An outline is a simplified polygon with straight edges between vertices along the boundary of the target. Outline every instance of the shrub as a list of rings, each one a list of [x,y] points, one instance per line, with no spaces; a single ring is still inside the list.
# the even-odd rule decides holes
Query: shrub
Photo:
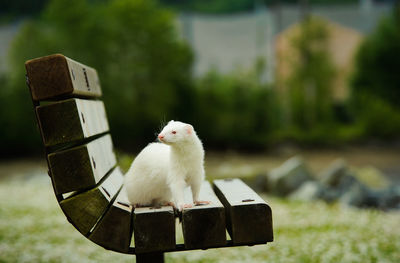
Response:
[[[182,111],[180,103],[190,96],[192,54],[189,48],[179,40],[175,31],[173,14],[159,7],[154,1],[144,0],[126,0],[104,1],[95,4],[87,0],[52,0],[40,17],[25,24],[13,43],[10,58],[10,75],[8,84],[3,92],[7,97],[6,105],[2,104],[2,111],[7,110],[12,118],[6,116],[0,120],[4,129],[0,132],[3,143],[27,145],[27,143],[37,146],[37,133],[32,132],[33,116],[28,92],[24,82],[24,65],[25,60],[54,53],[61,53],[71,58],[97,69],[99,74],[111,127],[116,145],[128,149],[134,146],[142,146],[154,139],[154,127],[158,127],[161,119],[179,116]],[[188,105],[185,112],[192,112]]]
[[[366,39],[361,45],[356,57],[356,70],[351,82],[352,86],[352,94],[350,102],[353,112],[360,124],[364,127],[366,136],[371,136],[385,139],[392,138],[399,138],[400,128],[400,76],[399,72],[400,64],[400,6],[398,3],[392,15],[383,19],[380,23],[375,32]]]
[[[365,136],[370,137],[381,138],[386,140],[399,138],[400,126],[400,110],[395,106],[391,104],[387,101],[380,98],[374,95],[363,93],[362,95],[358,95],[358,102],[360,106],[358,110],[358,121],[363,128]]]
[[[196,116],[194,120],[200,134],[205,140],[207,144],[220,147],[229,147],[247,149],[260,149],[265,148],[268,144],[272,131],[277,128],[280,116],[279,107],[276,97],[271,87],[259,84],[256,70],[249,72],[236,72],[226,75],[211,71],[206,75],[198,80],[196,86]]]
[[[400,76],[399,72],[400,64],[400,10],[398,7],[397,12],[398,14],[387,17],[382,20],[374,33],[368,37],[362,44],[356,56],[356,70],[352,82],[352,96],[356,99],[358,95],[362,96],[365,93],[378,97],[386,101],[400,110]]]
[[[288,93],[290,108],[290,114],[289,118],[294,127],[302,129],[312,129],[319,125],[332,122],[332,117],[333,101],[332,94],[333,82],[335,75],[335,70],[327,49],[327,44],[329,33],[326,23],[321,19],[311,16],[306,18],[301,22],[299,32],[291,39],[295,53],[295,57],[291,62],[292,72],[287,81],[289,91]]]

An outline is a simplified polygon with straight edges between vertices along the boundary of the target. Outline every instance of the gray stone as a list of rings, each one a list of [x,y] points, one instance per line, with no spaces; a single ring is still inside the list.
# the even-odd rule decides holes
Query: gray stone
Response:
[[[325,190],[324,188],[319,182],[315,181],[306,181],[295,191],[291,194],[290,193],[290,198],[294,200],[309,201],[320,199]]]
[[[373,166],[369,165],[364,167],[358,168],[357,167],[355,171],[358,179],[370,188],[377,191],[385,190],[387,188],[391,185],[391,183],[387,176],[380,170]]]
[[[376,198],[372,195],[372,191],[366,186],[360,182],[354,174],[349,170],[345,161],[341,159],[337,159],[339,160],[334,161],[330,166],[319,175],[322,184],[325,188],[321,195],[321,199],[330,202],[338,201],[343,204],[350,206],[355,206],[359,207],[372,206],[373,203],[376,203]]]
[[[265,174],[258,174],[254,176],[249,177],[245,177],[241,178],[245,183],[255,191],[258,192],[264,192],[267,190],[268,180],[268,175],[264,173]]]
[[[268,190],[273,193],[281,196],[285,196],[291,193],[297,189],[301,185],[305,182],[313,179],[303,160],[299,157],[292,157],[292,158],[284,162],[281,166],[270,171],[268,178]]]
[[[336,189],[330,188],[327,187],[323,185],[323,191],[320,196],[321,199],[329,203],[334,202],[338,200],[342,194],[342,192]]]
[[[348,206],[364,207],[368,207],[373,206],[370,204],[372,196],[370,189],[361,183],[357,181],[358,182],[352,183],[347,189],[346,187],[346,191],[342,193],[341,197],[339,199],[340,203],[344,204]]]
[[[254,181],[254,187],[255,191],[260,192],[265,192],[267,190],[268,186],[268,175],[266,174],[259,174],[255,176]]]
[[[378,200],[379,208],[386,210],[399,209],[400,209],[400,185],[397,185],[389,187],[383,191],[381,191],[378,197]]]
[[[348,173],[348,169],[346,164],[344,160],[343,159],[339,159],[335,161],[332,164],[318,176],[323,184],[329,187],[330,187],[334,188],[339,186],[345,178]]]
[[[327,189],[326,195],[323,197],[328,201],[333,201],[339,198],[351,188],[355,185],[362,184],[357,178],[348,168],[346,164],[342,159],[338,159],[331,164],[328,168],[321,173],[319,177],[321,182]]]

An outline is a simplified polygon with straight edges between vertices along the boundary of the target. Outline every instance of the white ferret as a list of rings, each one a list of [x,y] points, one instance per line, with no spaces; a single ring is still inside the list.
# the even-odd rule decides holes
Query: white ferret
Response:
[[[194,204],[206,204],[210,202],[198,200],[200,187],[205,175],[204,166],[204,152],[202,144],[192,126],[192,125],[177,121],[170,121],[159,134],[158,138],[161,143],[151,143],[140,152],[133,162],[125,177],[125,186],[129,202],[135,206],[143,206],[165,204],[171,205],[173,203],[180,211],[184,208],[193,206],[190,204],[185,204],[184,199],[184,188],[188,185],[191,187]]]

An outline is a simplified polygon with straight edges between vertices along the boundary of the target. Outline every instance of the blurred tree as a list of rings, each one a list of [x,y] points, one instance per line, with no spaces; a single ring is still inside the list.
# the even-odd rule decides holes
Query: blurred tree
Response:
[[[0,17],[3,16],[13,16],[11,17],[20,16],[27,16],[34,15],[40,13],[49,0],[33,0],[29,1],[23,0],[0,0]]]
[[[210,13],[227,13],[248,11],[253,10],[256,2],[263,2],[267,5],[273,5],[277,2],[295,4],[300,0],[234,0],[236,1],[228,0],[158,0],[166,6],[176,8],[182,11],[188,11]],[[22,16],[25,17],[35,16],[41,13],[49,1],[50,0],[0,0],[0,21],[4,20],[8,21],[8,19]],[[346,4],[359,2],[359,0],[309,0],[310,4]],[[112,0],[86,0],[91,3],[97,3],[106,2]],[[378,2],[391,1],[393,0],[376,0]]]
[[[356,116],[358,120],[362,122],[366,129],[366,133],[370,135],[387,137],[398,136],[400,131],[400,76],[399,72],[400,66],[400,5],[398,0],[391,16],[384,18],[378,26],[375,32],[365,39],[358,52],[356,58],[356,69],[351,82],[352,86],[352,98],[350,102]]]
[[[28,17],[37,15],[41,13],[46,6],[50,0],[11,0],[13,1],[7,0],[0,0],[0,18],[5,16],[13,18],[18,17]],[[111,0],[87,0],[92,3],[96,3],[105,2]]]
[[[277,128],[278,121],[280,117],[279,105],[273,90],[268,86],[260,84],[259,79],[263,71],[259,68],[264,64],[259,61],[255,64],[255,68],[248,72],[237,71],[224,75],[212,70],[197,81],[196,112],[194,123],[197,128],[199,133],[206,144],[224,148],[257,149],[264,149],[268,144],[272,134]]]
[[[134,146],[140,147],[154,139],[154,127],[158,127],[161,119],[182,118],[192,111],[190,100],[190,94],[192,54],[189,48],[179,40],[175,31],[173,14],[161,8],[153,1],[145,0],[117,0],[94,4],[90,1],[80,0],[52,0],[38,20],[28,21],[14,41],[10,54],[10,71],[6,87],[1,89],[0,95],[6,101],[0,105],[3,115],[0,119],[3,128],[0,138],[2,145],[26,147],[36,145],[38,135],[32,132],[33,122],[32,108],[24,81],[24,60],[55,53],[60,53],[97,69],[100,77],[110,123],[116,145],[129,149]]]
[[[335,70],[327,49],[328,40],[329,34],[327,26],[323,20],[315,17],[306,16],[300,25],[300,29],[297,34],[292,37],[292,44],[294,48],[294,55],[291,61],[291,68],[292,72],[288,79],[288,92],[291,123],[296,127],[303,129],[312,128],[322,123],[328,123],[332,121],[332,109],[333,105],[332,96],[332,87],[335,74]]]
[[[393,11],[393,15],[382,20],[375,32],[367,38],[361,46],[356,57],[356,71],[352,80],[353,94],[355,96],[362,93],[367,93],[379,97],[384,100],[400,109],[400,76],[399,72],[400,66],[400,9],[398,5]]]
[[[255,5],[258,4],[263,3],[268,6],[274,5],[278,2],[285,4],[297,4],[300,0],[234,0],[236,1],[228,0],[161,0],[159,1],[168,6],[176,7],[180,10],[187,11],[205,13],[229,13],[249,11],[254,10]],[[359,2],[359,0],[307,0],[311,4],[324,4],[328,5],[333,4],[355,4]]]
[[[254,0],[237,0],[233,1],[221,0],[182,0],[184,1],[176,0],[161,0],[159,1],[168,6],[176,8],[183,11],[195,12],[208,13],[229,13],[243,11],[251,10],[254,5]]]

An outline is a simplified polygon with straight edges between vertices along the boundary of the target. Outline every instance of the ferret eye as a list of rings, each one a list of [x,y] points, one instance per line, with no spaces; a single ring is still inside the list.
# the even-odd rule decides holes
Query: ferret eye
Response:
[[[176,131],[172,131],[172,134],[176,134]]]

